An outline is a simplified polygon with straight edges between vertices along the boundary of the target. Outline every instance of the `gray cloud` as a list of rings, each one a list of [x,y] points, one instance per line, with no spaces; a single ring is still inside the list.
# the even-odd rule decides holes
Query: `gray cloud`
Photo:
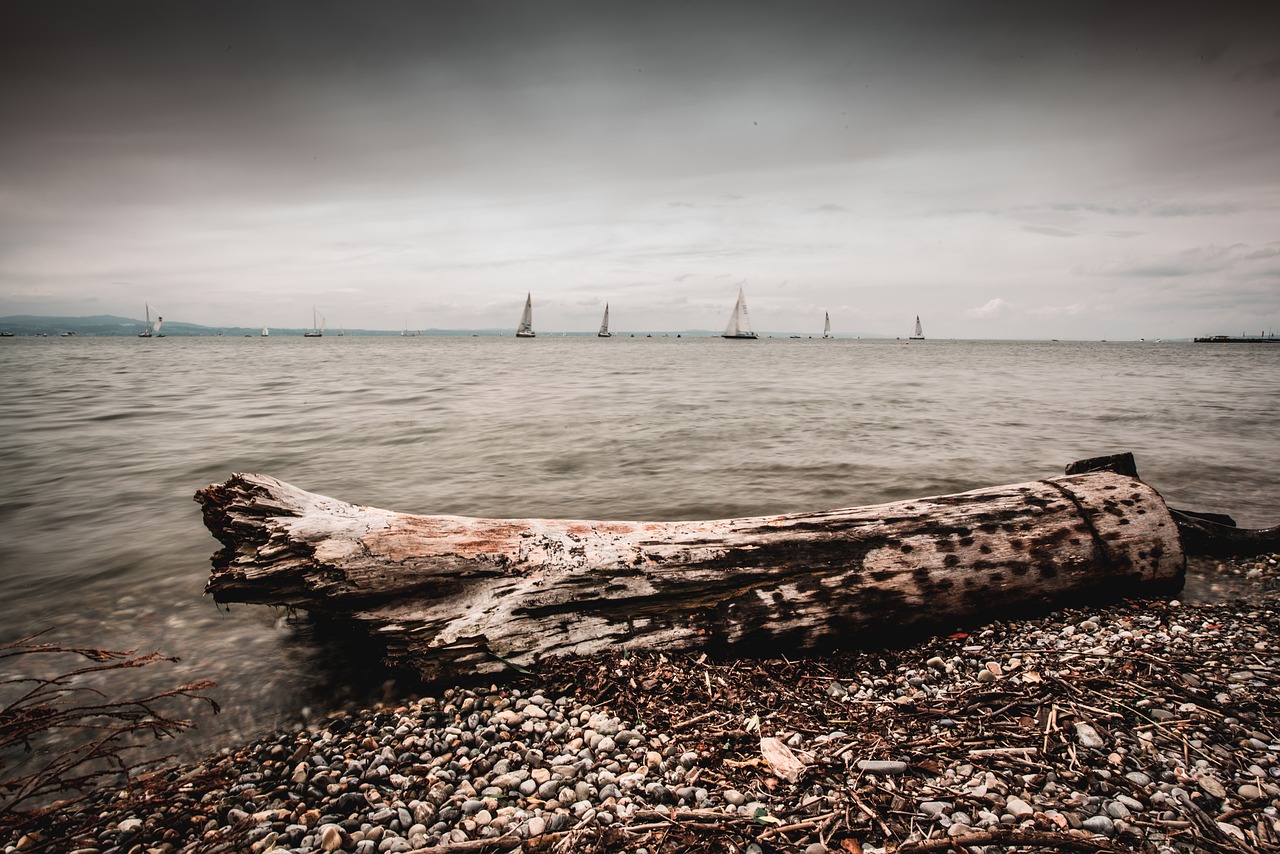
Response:
[[[1230,246],[1208,246],[1188,248],[1168,255],[1143,258],[1126,257],[1087,267],[1076,267],[1076,273],[1093,276],[1152,278],[1167,278],[1191,276],[1237,269],[1247,266],[1244,262],[1280,256],[1280,250],[1268,247],[1260,250],[1252,250],[1247,246],[1239,244]]]
[[[1027,232],[1040,234],[1048,236],[1069,238],[1079,236],[1078,232],[1052,227],[1023,225],[1020,230]]]
[[[1025,335],[1057,336],[1094,313],[1043,310],[1071,270],[1141,283],[1238,273],[1219,287],[1247,287],[1268,259],[1194,254],[1207,245],[1267,251],[1280,195],[1280,133],[1271,86],[1276,12],[1262,10],[1123,6],[962,8],[818,2],[799,14],[769,3],[425,3],[243,2],[185,5],[149,0],[96,3],[49,0],[0,7],[0,314],[84,305],[88,296],[125,315],[149,300],[181,320],[287,324],[322,298],[347,324],[399,328],[406,305],[430,306],[433,325],[475,325],[533,288],[548,328],[590,323],[590,293],[643,304],[652,328],[682,324],[705,302],[709,329],[722,324],[729,285],[747,277],[757,321],[776,328],[810,323],[817,306],[856,305],[866,330],[900,335],[903,319],[929,304],[937,335],[954,319],[976,334],[1009,334],[992,318],[965,314],[995,291],[1027,307]],[[1131,255],[1113,259],[1118,236]],[[1073,240],[1030,241],[1024,232]]]
[[[1280,55],[1256,64],[1246,66],[1236,73],[1235,78],[1239,80],[1268,81],[1280,79]]]

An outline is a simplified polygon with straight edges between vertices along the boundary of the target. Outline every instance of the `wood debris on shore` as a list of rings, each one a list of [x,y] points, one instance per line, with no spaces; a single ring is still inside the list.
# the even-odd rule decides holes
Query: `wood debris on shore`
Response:
[[[1036,620],[998,622],[902,648],[807,658],[716,660],[701,655],[609,654],[544,662],[539,673],[503,687],[450,687],[410,701],[331,717],[324,726],[283,733],[146,781],[146,799],[103,798],[49,816],[3,846],[3,851],[77,850],[88,854],[241,851],[445,852],[550,851],[896,852],[1131,851],[1280,852],[1280,605],[1275,554],[1234,564],[1255,586],[1250,598],[1218,606],[1159,601],[1069,610]]]

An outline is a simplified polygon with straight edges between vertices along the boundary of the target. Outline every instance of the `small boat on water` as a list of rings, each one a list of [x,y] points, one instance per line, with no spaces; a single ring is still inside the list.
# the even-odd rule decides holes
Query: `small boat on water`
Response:
[[[532,314],[531,293],[527,295],[526,302],[516,334],[516,338],[533,338],[537,336],[532,327]]]
[[[612,337],[612,333],[609,330],[609,307],[607,302],[598,334],[598,337],[603,338]]]
[[[137,337],[141,338],[166,337],[159,333],[163,321],[162,317],[158,315],[156,320],[153,325],[150,316],[150,308],[149,303],[145,306],[146,320],[146,325],[143,331],[139,333]]]
[[[831,327],[829,315],[829,311],[824,314],[824,329],[822,337],[824,339],[830,339],[834,336],[831,335]]]
[[[269,337],[269,329],[265,326],[261,329],[260,337]]]
[[[311,330],[304,333],[303,337],[308,338],[318,338],[323,337],[324,318],[318,312],[313,305],[313,326]]]
[[[740,285],[739,295],[729,322],[722,337],[729,339],[758,339],[757,335],[751,328],[743,290]]]
[[[910,335],[908,340],[924,340],[925,338],[922,329],[920,318],[917,314],[915,322],[913,333]]]

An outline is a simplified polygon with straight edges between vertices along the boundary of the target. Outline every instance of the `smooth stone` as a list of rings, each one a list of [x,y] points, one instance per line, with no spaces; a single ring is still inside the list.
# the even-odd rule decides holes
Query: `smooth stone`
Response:
[[[1078,743],[1087,749],[1098,749],[1103,747],[1104,743],[1095,728],[1088,724],[1083,722],[1076,723],[1076,731]]]
[[[343,836],[342,831],[337,825],[331,824],[323,825],[319,830],[319,843],[321,851],[330,852],[341,850],[343,843]]]
[[[893,775],[906,773],[908,767],[905,762],[884,760],[859,760],[856,764],[857,769],[866,773],[883,774]]]
[[[1035,809],[1021,799],[1016,797],[1010,797],[1006,803],[1005,807],[1005,811],[1017,819],[1021,819],[1033,814]]]
[[[1115,825],[1111,818],[1103,815],[1096,815],[1082,821],[1082,828],[1091,832],[1107,836],[1113,835],[1115,831]]]
[[[1215,798],[1221,799],[1225,797],[1227,793],[1225,788],[1222,783],[1212,776],[1205,775],[1197,781],[1200,788],[1206,793]]]

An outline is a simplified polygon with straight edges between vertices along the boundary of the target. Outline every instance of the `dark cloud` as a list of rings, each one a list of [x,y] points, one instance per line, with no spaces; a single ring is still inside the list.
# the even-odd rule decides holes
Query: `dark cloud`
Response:
[[[591,287],[646,288],[655,306],[726,279],[792,283],[797,308],[846,300],[851,268],[878,287],[858,296],[862,310],[902,317],[894,296],[943,282],[959,291],[952,310],[990,305],[989,280],[1004,271],[1021,289],[1052,288],[1064,270],[1094,266],[1101,236],[1130,238],[1140,268],[1178,267],[1177,249],[1207,243],[1264,245],[1257,233],[1274,220],[1280,160],[1274,93],[1259,85],[1274,79],[1276,13],[1268,8],[1086,3],[1067,6],[817,2],[796,10],[768,2],[377,2],[359,5],[325,0],[180,4],[162,0],[0,3],[0,302],[43,293],[74,303],[87,289],[128,306],[150,300],[210,313],[223,309],[202,301],[214,281],[226,305],[269,290],[284,304],[315,293],[340,295],[365,287],[363,303],[432,304],[505,305],[508,290],[575,291]],[[1030,233],[1075,240],[1023,241],[1009,222]]]
[[[1196,57],[1202,62],[1208,64],[1215,63],[1225,55],[1231,43],[1231,38],[1222,36],[1210,35],[1205,37],[1196,51]]]
[[[1236,73],[1235,78],[1239,80],[1270,81],[1280,79],[1280,55],[1256,64],[1246,66]]]

